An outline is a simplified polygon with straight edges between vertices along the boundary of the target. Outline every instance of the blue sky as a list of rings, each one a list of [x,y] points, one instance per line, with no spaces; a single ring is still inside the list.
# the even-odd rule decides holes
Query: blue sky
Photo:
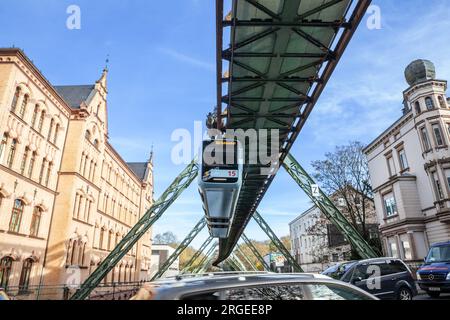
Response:
[[[158,197],[184,167],[172,164],[170,154],[175,143],[170,140],[174,129],[183,128],[193,131],[195,121],[204,121],[205,115],[215,104],[215,11],[212,0],[175,0],[159,1],[137,0],[124,1],[46,0],[3,0],[0,10],[0,47],[21,47],[53,85],[88,84],[98,79],[109,53],[109,130],[111,142],[127,161],[142,161],[147,159],[152,143],[155,150],[155,192]],[[368,30],[365,20],[357,32],[305,127],[292,150],[297,159],[309,170],[311,161],[322,158],[325,153],[354,139],[367,143],[377,136],[401,115],[403,90],[407,87],[403,74],[408,63],[417,58],[431,59],[436,65],[437,77],[450,80],[450,5],[447,0],[417,0],[403,1],[379,0],[373,2],[381,8],[382,30]],[[259,210],[279,236],[289,234],[288,223],[310,206],[309,200],[284,171],[281,170],[261,204]],[[202,216],[201,204],[194,183],[165,214],[155,226],[155,232],[173,231],[181,241]],[[81,30],[67,30],[66,25],[66,9],[73,3],[81,8]],[[267,237],[251,222],[246,233],[252,238],[263,240]],[[192,243],[198,247],[207,235],[206,230]]]

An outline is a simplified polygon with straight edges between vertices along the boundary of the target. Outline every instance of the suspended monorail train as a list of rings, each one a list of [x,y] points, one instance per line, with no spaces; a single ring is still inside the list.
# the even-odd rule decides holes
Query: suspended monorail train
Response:
[[[236,140],[219,139],[203,140],[202,149],[201,174],[199,176],[199,191],[201,196],[209,230],[212,237],[219,238],[226,238],[229,236],[230,228],[233,222],[237,203],[242,184],[243,166],[243,150],[240,142]]]

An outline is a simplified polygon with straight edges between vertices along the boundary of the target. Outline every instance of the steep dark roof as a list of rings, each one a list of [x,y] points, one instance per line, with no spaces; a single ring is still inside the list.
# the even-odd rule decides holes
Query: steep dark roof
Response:
[[[70,106],[71,108],[75,109],[79,109],[82,102],[86,101],[89,96],[96,86],[93,85],[71,85],[67,86],[54,86],[55,89]]]
[[[147,163],[143,162],[139,162],[141,163],[127,163],[128,167],[134,172],[139,179],[144,180],[147,169]]]

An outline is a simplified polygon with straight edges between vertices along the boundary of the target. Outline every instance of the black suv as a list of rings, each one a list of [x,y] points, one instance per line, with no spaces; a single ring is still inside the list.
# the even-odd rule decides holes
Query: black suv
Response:
[[[377,258],[373,259],[363,260],[356,263],[349,269],[345,273],[341,278],[342,281],[352,284],[376,296],[380,299],[410,300],[417,294],[417,289],[415,281],[408,267],[401,260],[393,258]]]

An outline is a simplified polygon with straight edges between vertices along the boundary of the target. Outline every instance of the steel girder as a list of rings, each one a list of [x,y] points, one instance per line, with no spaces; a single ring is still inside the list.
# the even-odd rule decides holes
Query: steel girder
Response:
[[[92,290],[99,285],[102,280],[120,261],[132,248],[137,242],[162,215],[179,196],[192,182],[196,177],[198,173],[198,168],[195,159],[185,168],[162,195],[142,217],[128,233],[118,244],[110,254],[102,261],[98,267],[86,280],[70,299],[73,300],[83,300],[87,298]]]
[[[354,249],[359,253],[362,258],[366,259],[378,257],[379,255],[361,235],[353,225],[351,224],[321,189],[320,191],[320,196],[316,197],[313,195],[312,186],[317,184],[307,173],[290,153],[285,160],[283,166],[289,174],[300,187],[310,198],[313,202],[322,212],[332,224],[336,226],[348,240]]]
[[[218,244],[216,241],[210,248],[205,255],[200,261],[198,265],[193,271],[193,273],[197,273],[206,265],[205,262],[206,262],[213,258],[214,251],[218,245]]]
[[[206,218],[202,217],[201,219],[181,243],[173,253],[165,262],[152,278],[151,281],[153,281],[161,277],[180,255],[189,245],[192,241],[203,229],[206,225]]]
[[[248,248],[250,249],[262,266],[266,271],[270,271],[270,266],[269,266],[261,255],[256,248],[245,234],[244,232],[241,236]]]
[[[226,129],[267,128],[276,128],[280,130],[280,158],[277,165],[281,165],[292,147],[335,69],[339,61],[362,20],[372,0],[358,0],[354,6],[347,5],[349,0],[335,0],[323,1],[314,6],[315,2],[305,2],[298,0],[283,1],[278,9],[266,7],[261,1],[251,0],[233,0],[232,13],[223,21],[223,15],[217,13],[217,38],[223,38],[223,27],[230,27],[231,46],[225,50],[218,45],[217,56],[229,63],[230,67],[225,78],[218,74],[217,84],[218,102],[222,101],[228,107]],[[237,243],[241,235],[274,179],[276,172],[259,179],[261,166],[257,165],[245,165],[244,170],[245,178],[242,188],[229,238],[220,241],[218,259],[213,263],[216,265],[227,258]],[[308,45],[307,50],[285,49],[288,34],[296,39],[297,44]],[[267,59],[271,61],[267,69],[256,66],[258,59]],[[296,63],[285,68],[281,67],[283,60],[297,58]],[[227,82],[229,94],[222,96],[223,80]],[[314,77],[303,77],[302,74],[308,74],[310,70],[318,70]],[[321,32],[330,33],[335,32],[333,39],[321,36]],[[297,11],[300,5],[310,6],[302,11]],[[283,97],[274,93],[283,91],[287,92]],[[249,5],[257,9],[255,16]],[[308,30],[318,30],[313,33]],[[343,8],[347,6],[345,14]],[[332,18],[321,18],[327,16]]]
[[[238,265],[242,272],[243,271],[248,271],[248,269],[244,264],[240,258],[234,253],[232,255],[232,260]]]
[[[208,245],[212,242],[213,239],[210,235],[201,246],[191,258],[183,269],[182,272],[182,273],[186,272],[191,268],[195,261],[201,255]]]
[[[246,261],[249,266],[249,267],[253,269],[253,271],[258,271],[256,267],[249,259],[242,250],[238,243],[236,247],[238,253],[239,253],[242,258]]]
[[[283,244],[279,238],[276,235],[267,223],[258,212],[259,211],[255,211],[253,218],[262,229],[268,236],[269,238],[276,247],[280,252],[285,257],[289,264],[294,270],[296,272],[303,272],[302,268],[300,266]]]

